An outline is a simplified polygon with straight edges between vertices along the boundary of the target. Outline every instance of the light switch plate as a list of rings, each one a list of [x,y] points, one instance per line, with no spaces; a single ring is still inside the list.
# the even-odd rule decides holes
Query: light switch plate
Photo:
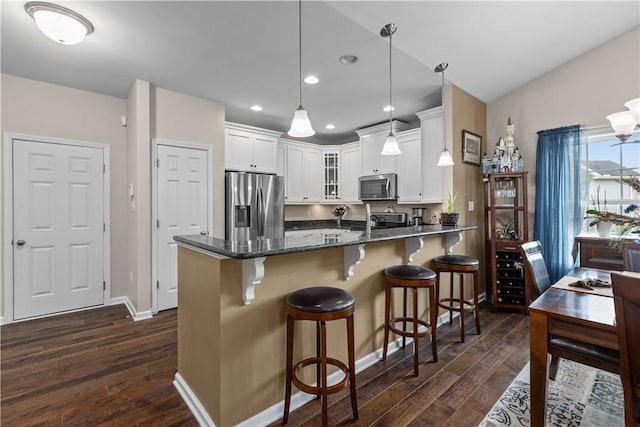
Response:
[[[471,211],[469,212],[474,211],[474,201],[469,201],[468,204],[468,210]]]

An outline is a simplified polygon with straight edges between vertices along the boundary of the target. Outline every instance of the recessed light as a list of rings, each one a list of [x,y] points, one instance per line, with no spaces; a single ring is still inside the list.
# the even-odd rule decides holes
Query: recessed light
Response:
[[[387,112],[391,111],[395,111],[395,107],[388,105],[383,108],[383,111]]]
[[[251,110],[256,111],[261,111],[264,109],[259,105],[253,105],[251,108]]]
[[[319,80],[316,76],[312,75],[310,75],[306,77],[305,76],[304,81],[305,83],[313,85],[313,84],[317,84],[319,81]]]
[[[335,129],[335,125],[331,124],[328,124],[324,127],[327,129]]]
[[[351,54],[344,54],[346,55],[342,55],[339,59],[340,63],[344,64],[345,65],[351,65],[357,62],[359,58],[355,55]]]

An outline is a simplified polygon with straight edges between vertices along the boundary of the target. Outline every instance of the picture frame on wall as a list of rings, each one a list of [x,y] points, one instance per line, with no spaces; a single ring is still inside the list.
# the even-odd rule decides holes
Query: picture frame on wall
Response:
[[[463,155],[462,162],[467,164],[471,164],[477,166],[481,166],[482,141],[482,137],[479,135],[474,133],[467,130],[462,130],[462,143]]]

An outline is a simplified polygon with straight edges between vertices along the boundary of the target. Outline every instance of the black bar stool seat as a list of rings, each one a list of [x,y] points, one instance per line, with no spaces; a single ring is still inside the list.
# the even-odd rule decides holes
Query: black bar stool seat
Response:
[[[434,289],[435,285],[436,273],[425,267],[413,265],[397,265],[384,269],[386,282],[385,291],[385,315],[383,355],[382,360],[386,360],[389,335],[389,330],[403,337],[403,349],[406,344],[406,337],[412,337],[414,346],[414,375],[418,377],[419,353],[418,338],[430,336],[433,361],[437,362],[436,336],[437,314],[437,301]],[[391,304],[391,292],[393,288],[403,288],[403,313],[401,317],[390,318]],[[418,308],[418,290],[424,288],[428,290],[429,312],[429,322],[419,319]],[[407,316],[407,289],[412,289],[413,297],[412,317]],[[412,324],[411,329],[407,329],[407,322]],[[419,325],[424,327],[424,331],[419,331]],[[395,326],[402,321],[402,328]]]
[[[290,406],[292,384],[302,391],[322,398],[322,425],[327,427],[327,395],[341,391],[349,381],[353,416],[358,421],[355,374],[354,328],[353,318],[355,299],[351,293],[343,289],[323,286],[318,286],[298,290],[288,295],[286,299],[287,311],[287,347],[285,404],[283,419],[283,424],[287,424]],[[316,322],[316,356],[304,359],[293,365],[294,324],[296,320],[308,320]],[[347,326],[348,366],[341,361],[327,356],[326,333],[326,321],[346,319]],[[310,365],[316,365],[316,386],[304,383],[299,379],[298,374],[301,369]],[[330,386],[327,383],[327,365],[334,366],[344,373],[344,378],[337,383]]]
[[[461,342],[464,342],[464,312],[473,312],[475,320],[476,333],[480,335],[478,292],[478,277],[479,261],[472,257],[464,255],[450,254],[436,257],[433,261],[435,265],[437,277],[436,282],[436,293],[439,307],[443,308],[449,311],[449,323],[452,324],[452,316],[454,311],[460,313],[460,326]],[[450,298],[440,298],[440,274],[450,272]],[[473,281],[473,296],[471,300],[464,300],[464,274],[471,273]],[[454,284],[454,273],[460,273],[459,292],[459,297],[455,298],[453,292]]]

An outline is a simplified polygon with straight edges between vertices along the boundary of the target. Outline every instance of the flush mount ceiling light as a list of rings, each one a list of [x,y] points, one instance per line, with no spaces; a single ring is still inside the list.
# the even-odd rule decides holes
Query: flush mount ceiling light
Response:
[[[628,141],[628,140],[636,129],[640,127],[640,98],[636,98],[629,101],[624,104],[629,110],[611,114],[606,117],[609,120],[617,138],[622,142],[619,143],[639,143],[640,141]]]
[[[383,26],[380,32],[381,37],[385,38],[389,37],[389,113],[389,134],[384,143],[381,155],[399,155],[401,152],[394,131],[393,133],[392,116],[393,105],[392,100],[392,36],[397,30],[397,25],[392,23]]]
[[[305,76],[304,81],[305,83],[313,85],[313,84],[317,84],[319,81],[319,80],[316,76],[310,75],[306,77]]]
[[[67,45],[72,45],[80,43],[86,36],[95,30],[91,22],[81,15],[69,9],[55,4],[44,2],[30,2],[25,4],[25,10],[35,21],[41,32],[53,41]]]
[[[295,137],[308,137],[316,134],[312,127],[307,113],[302,106],[302,36],[301,25],[302,27],[301,18],[301,0],[299,0],[299,105],[297,109],[294,113],[294,115],[288,135]]]
[[[444,72],[448,67],[448,63],[441,63],[436,67],[434,71],[438,73],[442,73],[442,87],[441,92],[442,114],[442,127],[443,149],[438,160],[437,166],[453,166],[454,164],[451,155],[446,146],[445,114],[445,106],[444,102],[445,96],[444,92],[445,86]]]
[[[344,65],[350,65],[354,64],[359,61],[358,60],[358,56],[350,54],[345,54],[347,55],[343,55],[339,58],[339,62]]]

